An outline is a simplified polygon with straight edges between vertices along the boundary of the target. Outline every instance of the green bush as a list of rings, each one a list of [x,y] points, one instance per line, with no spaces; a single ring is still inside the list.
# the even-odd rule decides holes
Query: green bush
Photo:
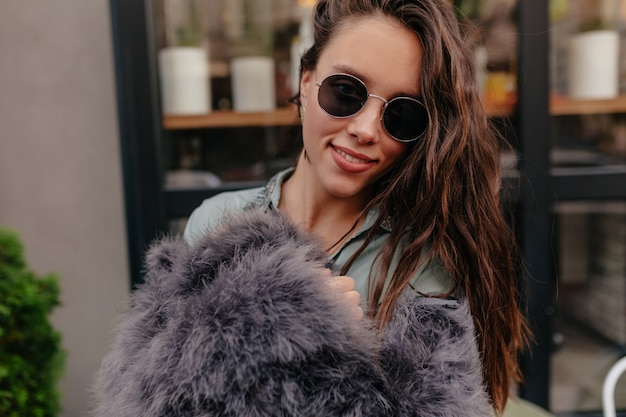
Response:
[[[49,316],[53,308],[59,304],[59,286],[55,274],[39,277],[29,269],[24,259],[22,244],[17,234],[13,231],[0,227],[0,417],[52,417],[57,415],[60,409],[60,395],[57,389],[57,383],[64,365],[64,354],[61,348],[61,336],[52,326],[49,320]]]

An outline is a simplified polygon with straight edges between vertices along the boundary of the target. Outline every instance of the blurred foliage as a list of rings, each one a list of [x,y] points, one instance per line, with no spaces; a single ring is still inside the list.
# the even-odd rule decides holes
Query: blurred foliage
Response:
[[[480,17],[482,8],[482,0],[455,0],[456,6],[461,15],[467,18],[471,19],[475,19]]]
[[[61,336],[52,326],[49,320],[49,316],[54,307],[59,305],[59,293],[58,278],[54,275],[38,276],[28,268],[23,255],[23,246],[18,236],[14,231],[0,227],[0,417],[52,417],[58,415],[60,408],[60,395],[56,386],[64,366],[65,355],[61,348]]]
[[[202,40],[203,36],[201,31],[197,7],[195,0],[188,0],[187,3],[188,24],[177,27],[176,32],[176,46],[187,47],[198,47],[202,45]]]
[[[551,22],[556,22],[562,19],[566,15],[568,6],[568,0],[550,0],[549,6],[549,10],[550,18]]]

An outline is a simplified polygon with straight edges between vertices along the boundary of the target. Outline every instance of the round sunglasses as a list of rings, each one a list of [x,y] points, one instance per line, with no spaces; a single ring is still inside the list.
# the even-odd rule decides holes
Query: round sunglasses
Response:
[[[414,98],[401,96],[387,100],[382,97],[368,93],[365,83],[356,77],[348,74],[338,73],[329,76],[316,84],[319,88],[318,95],[318,102],[321,108],[329,115],[336,118],[346,118],[355,115],[363,108],[370,96],[382,100],[384,104],[381,116],[383,126],[389,135],[394,139],[401,142],[411,142],[417,140],[426,132],[429,118],[428,111],[422,103]]]

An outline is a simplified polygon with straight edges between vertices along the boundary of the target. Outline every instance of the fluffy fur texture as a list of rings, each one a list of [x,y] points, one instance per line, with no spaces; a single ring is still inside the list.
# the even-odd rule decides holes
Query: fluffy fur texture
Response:
[[[279,214],[250,211],[233,219],[192,248],[182,240],[168,239],[154,246],[148,254],[146,283],[133,293],[131,306],[122,319],[113,348],[104,360],[95,385],[96,403],[93,415],[99,417],[155,417],[400,416],[489,416],[492,412],[483,388],[479,359],[469,312],[465,304],[422,298],[404,301],[396,310],[394,321],[379,335],[367,320],[351,321],[343,304],[320,278],[319,269],[326,267],[327,257],[317,244],[299,231]]]

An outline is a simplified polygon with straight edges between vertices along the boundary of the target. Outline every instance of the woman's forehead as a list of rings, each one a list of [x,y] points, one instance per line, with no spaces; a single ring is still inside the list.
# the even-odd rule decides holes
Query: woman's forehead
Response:
[[[322,78],[336,72],[345,72],[356,76],[366,83],[371,89],[380,88],[388,89],[387,93],[394,93],[416,94],[419,83],[419,75],[422,63],[423,48],[418,35],[405,25],[390,17],[376,16],[370,17],[351,18],[341,24],[334,33],[320,56],[317,68],[318,76]]]

